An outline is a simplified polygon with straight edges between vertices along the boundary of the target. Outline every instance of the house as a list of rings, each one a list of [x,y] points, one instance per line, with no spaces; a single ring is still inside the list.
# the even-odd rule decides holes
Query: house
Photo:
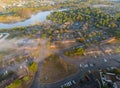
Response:
[[[116,80],[116,74],[114,73],[108,73],[110,72],[104,73],[100,71],[100,73],[101,81],[103,86],[106,85],[109,87],[107,88],[120,88],[120,82],[117,78]]]
[[[82,26],[80,22],[74,22],[73,24],[68,27],[68,29],[70,29],[77,30],[81,28]]]
[[[55,43],[51,43],[50,48],[53,48],[51,49],[55,48],[56,48],[56,47]]]

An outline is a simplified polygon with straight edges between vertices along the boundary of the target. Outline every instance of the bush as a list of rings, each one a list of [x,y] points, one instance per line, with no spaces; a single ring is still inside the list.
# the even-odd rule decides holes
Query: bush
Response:
[[[29,67],[30,72],[35,73],[36,72],[38,68],[38,64],[34,62],[30,64]]]
[[[14,83],[12,83],[8,86],[5,88],[18,88],[22,86],[22,81],[20,80],[15,80]]]
[[[80,56],[84,55],[85,51],[83,48],[75,48],[77,49],[72,49],[74,50],[64,52],[64,55],[69,56]]]
[[[120,74],[120,69],[114,69],[113,71],[115,72],[113,73]]]

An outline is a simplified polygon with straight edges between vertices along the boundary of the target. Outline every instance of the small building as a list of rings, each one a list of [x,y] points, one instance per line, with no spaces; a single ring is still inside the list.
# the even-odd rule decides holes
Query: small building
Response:
[[[111,53],[113,50],[111,48],[107,48],[106,50],[105,48],[105,53]]]

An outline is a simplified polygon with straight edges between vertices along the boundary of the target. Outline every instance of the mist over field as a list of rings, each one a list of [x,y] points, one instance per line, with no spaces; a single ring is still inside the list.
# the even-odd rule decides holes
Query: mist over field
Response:
[[[0,0],[0,88],[120,88],[120,79],[120,0]]]

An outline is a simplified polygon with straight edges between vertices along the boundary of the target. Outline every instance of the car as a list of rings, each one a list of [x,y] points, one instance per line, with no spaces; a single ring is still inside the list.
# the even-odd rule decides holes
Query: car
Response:
[[[87,64],[85,65],[84,66],[84,67],[88,67],[88,64]]]
[[[91,63],[89,64],[91,68],[92,67],[95,65]]]
[[[72,80],[72,83],[75,84],[76,84],[75,80]]]
[[[94,57],[95,58],[97,58],[96,54]]]
[[[82,67],[82,64],[80,64],[80,67]]]
[[[67,84],[69,85],[67,86],[71,86],[72,84],[72,82],[70,80]]]
[[[4,75],[8,74],[8,72],[9,71],[5,70]]]
[[[89,73],[91,73],[91,70],[88,70]]]
[[[20,70],[21,69],[24,67],[20,66]]]
[[[60,86],[60,88],[69,87],[72,85],[72,82],[70,81]]]
[[[117,68],[115,67],[110,67],[111,70],[112,68],[112,70]]]
[[[64,88],[64,85],[61,85],[60,88]]]
[[[105,64],[107,61],[107,59],[104,59]]]

